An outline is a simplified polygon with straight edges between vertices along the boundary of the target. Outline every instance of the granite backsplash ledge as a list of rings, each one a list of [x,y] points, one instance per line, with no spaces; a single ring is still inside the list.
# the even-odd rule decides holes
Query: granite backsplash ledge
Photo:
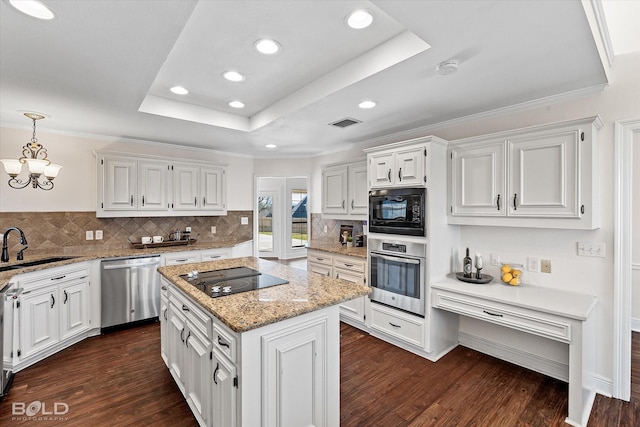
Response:
[[[231,240],[251,240],[253,236],[253,211],[228,211],[226,216],[145,217],[96,218],[96,212],[0,212],[0,233],[11,227],[17,227],[24,231],[29,248],[25,254],[48,254],[55,250],[62,250],[66,252],[78,252],[109,249],[127,248],[131,246],[128,240],[139,241],[142,236],[162,235],[166,240],[171,232],[191,227],[191,234],[199,243],[220,242]],[[12,258],[22,246],[16,233],[10,233],[9,246]],[[86,234],[90,230],[103,230],[103,240],[85,240]],[[241,225],[241,217],[248,217],[248,225]],[[211,233],[211,226],[216,226],[216,234]]]

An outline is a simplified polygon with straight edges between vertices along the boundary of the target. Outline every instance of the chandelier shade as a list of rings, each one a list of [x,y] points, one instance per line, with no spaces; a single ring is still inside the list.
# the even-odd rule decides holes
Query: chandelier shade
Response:
[[[38,143],[36,136],[36,120],[44,119],[44,116],[36,113],[24,113],[24,115],[33,121],[33,135],[30,141],[22,147],[22,156],[18,159],[0,159],[5,171],[10,177],[8,183],[10,187],[17,189],[25,188],[30,185],[34,188],[39,188],[44,190],[48,190],[52,189],[54,185],[52,181],[58,174],[62,166],[52,163],[47,157],[47,151],[42,144]],[[21,174],[25,163],[27,166],[28,176],[24,179],[17,177]],[[45,179],[39,179],[43,174]]]

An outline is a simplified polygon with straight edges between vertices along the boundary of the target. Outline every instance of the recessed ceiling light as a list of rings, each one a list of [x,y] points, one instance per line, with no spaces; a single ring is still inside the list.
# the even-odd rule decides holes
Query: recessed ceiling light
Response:
[[[346,19],[348,26],[354,29],[363,29],[367,27],[371,24],[373,20],[373,16],[368,12],[364,10],[357,10],[352,12],[348,15]]]
[[[359,107],[363,109],[367,109],[374,108],[377,104],[377,102],[372,100],[366,100],[359,103]]]
[[[274,40],[268,39],[262,39],[255,42],[254,46],[257,51],[261,53],[266,55],[270,55],[278,53],[280,49],[279,43]]]
[[[45,5],[39,1],[35,0],[10,0],[9,3],[15,8],[21,12],[30,16],[34,17],[38,19],[46,20],[50,20],[55,17],[54,13]]]
[[[245,104],[243,102],[236,100],[228,102],[228,105],[233,108],[238,108],[238,109],[246,107],[245,106]]]
[[[171,88],[170,87],[170,91],[175,94],[182,95],[186,95],[190,92],[188,90],[181,86],[175,86]]]
[[[275,144],[269,144],[265,145],[266,148],[273,149],[277,147]]]
[[[223,73],[223,77],[228,80],[234,82],[239,82],[245,80],[245,76],[242,74],[236,71],[228,71]]]

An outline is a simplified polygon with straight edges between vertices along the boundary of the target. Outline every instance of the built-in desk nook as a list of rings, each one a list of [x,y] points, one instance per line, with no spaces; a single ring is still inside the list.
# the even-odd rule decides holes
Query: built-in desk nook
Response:
[[[595,396],[593,377],[595,366],[595,332],[594,334],[596,297],[579,293],[529,285],[514,287],[494,282],[481,285],[460,282],[453,277],[441,282],[432,284],[431,305],[436,308],[511,328],[568,344],[569,348],[568,415],[565,421],[573,426],[586,426]]]

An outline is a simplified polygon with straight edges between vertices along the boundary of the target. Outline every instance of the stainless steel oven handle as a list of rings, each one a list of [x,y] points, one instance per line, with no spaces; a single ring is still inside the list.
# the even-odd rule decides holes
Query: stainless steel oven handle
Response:
[[[396,257],[384,255],[372,252],[371,257],[381,258],[390,261],[394,261],[401,262],[409,264],[414,264],[418,265],[420,264],[420,260],[416,259],[399,257]]]

